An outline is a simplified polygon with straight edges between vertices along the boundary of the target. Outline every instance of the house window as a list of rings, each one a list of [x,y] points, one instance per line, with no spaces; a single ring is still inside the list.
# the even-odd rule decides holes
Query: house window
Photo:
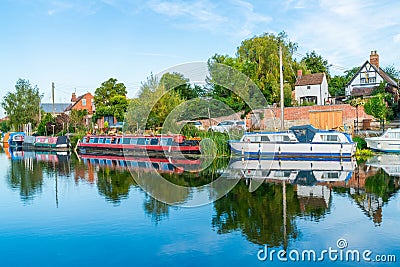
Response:
[[[82,106],[86,106],[86,99],[82,99]]]
[[[307,85],[307,89],[311,89],[311,86],[309,85]]]
[[[307,96],[303,97],[300,97],[300,104],[311,103],[317,104],[317,96]]]

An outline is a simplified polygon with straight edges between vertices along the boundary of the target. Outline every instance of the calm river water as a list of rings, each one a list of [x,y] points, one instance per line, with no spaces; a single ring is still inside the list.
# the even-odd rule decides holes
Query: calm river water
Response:
[[[396,155],[383,155],[358,164],[353,161],[286,160],[282,161],[217,159],[207,168],[197,173],[206,163],[196,161],[178,162],[168,159],[129,158],[127,162],[117,158],[110,160],[102,158],[78,158],[74,155],[61,155],[7,150],[0,153],[0,266],[282,266],[303,265],[396,266],[400,260],[400,198],[399,194],[400,158]],[[200,203],[195,200],[196,196],[204,200],[204,195],[213,195],[218,189],[205,186],[201,190],[196,188],[215,180],[222,175],[222,179],[237,184],[215,202],[197,207],[170,206],[151,197],[145,191],[178,204]],[[168,181],[192,188],[185,191],[166,190],[152,173],[152,166]]]

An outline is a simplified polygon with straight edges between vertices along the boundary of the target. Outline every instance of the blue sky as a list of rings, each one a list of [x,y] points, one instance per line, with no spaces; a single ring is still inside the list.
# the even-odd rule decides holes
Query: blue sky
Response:
[[[105,80],[113,76],[127,86],[130,97],[134,96],[142,81],[152,73],[157,73],[172,66],[188,62],[206,61],[215,53],[233,55],[242,40],[267,32],[277,33],[284,30],[292,41],[297,42],[299,46],[296,56],[300,58],[307,52],[315,50],[337,67],[330,69],[334,73],[341,74],[342,68],[347,69],[361,64],[368,59],[371,50],[378,50],[381,66],[394,65],[400,69],[400,20],[398,16],[400,1],[348,0],[311,0],[253,1],[232,0],[222,1],[203,0],[181,1],[152,0],[148,1],[108,0],[57,0],[53,1],[39,0],[0,0],[0,56],[1,60],[0,85],[0,99],[9,91],[13,91],[18,78],[28,79],[44,93],[43,102],[51,102],[51,81],[56,85],[55,102],[68,102],[73,91],[79,95],[88,91],[92,92]]]

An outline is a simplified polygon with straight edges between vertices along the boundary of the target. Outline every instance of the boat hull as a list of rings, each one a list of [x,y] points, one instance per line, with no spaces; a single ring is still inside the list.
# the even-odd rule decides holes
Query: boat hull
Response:
[[[355,156],[356,147],[356,143],[343,143],[345,144],[337,143],[280,143],[258,142],[229,141],[229,144],[233,153],[246,156],[269,157],[334,157],[343,158]]]
[[[171,146],[166,147],[160,146],[153,146],[155,147],[147,146],[140,147],[117,145],[114,146],[110,145],[98,145],[94,146],[83,144],[78,144],[78,152],[81,154],[92,154],[115,155],[162,155],[185,154],[200,154],[200,147],[198,146],[187,147]]]
[[[400,140],[393,139],[393,140],[384,139],[384,140],[378,137],[374,138],[366,138],[365,140],[367,144],[367,147],[377,151],[388,152],[396,153],[400,153]]]

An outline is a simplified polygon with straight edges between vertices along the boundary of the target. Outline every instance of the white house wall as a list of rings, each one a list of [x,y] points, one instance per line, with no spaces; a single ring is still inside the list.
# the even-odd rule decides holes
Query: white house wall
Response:
[[[313,85],[295,86],[295,93],[296,99],[300,104],[300,99],[303,97],[316,96],[317,98],[317,105],[324,105],[326,101],[327,101],[329,97],[328,84],[326,80],[326,77],[324,77],[322,84]],[[310,86],[310,89],[307,89],[308,86]]]

